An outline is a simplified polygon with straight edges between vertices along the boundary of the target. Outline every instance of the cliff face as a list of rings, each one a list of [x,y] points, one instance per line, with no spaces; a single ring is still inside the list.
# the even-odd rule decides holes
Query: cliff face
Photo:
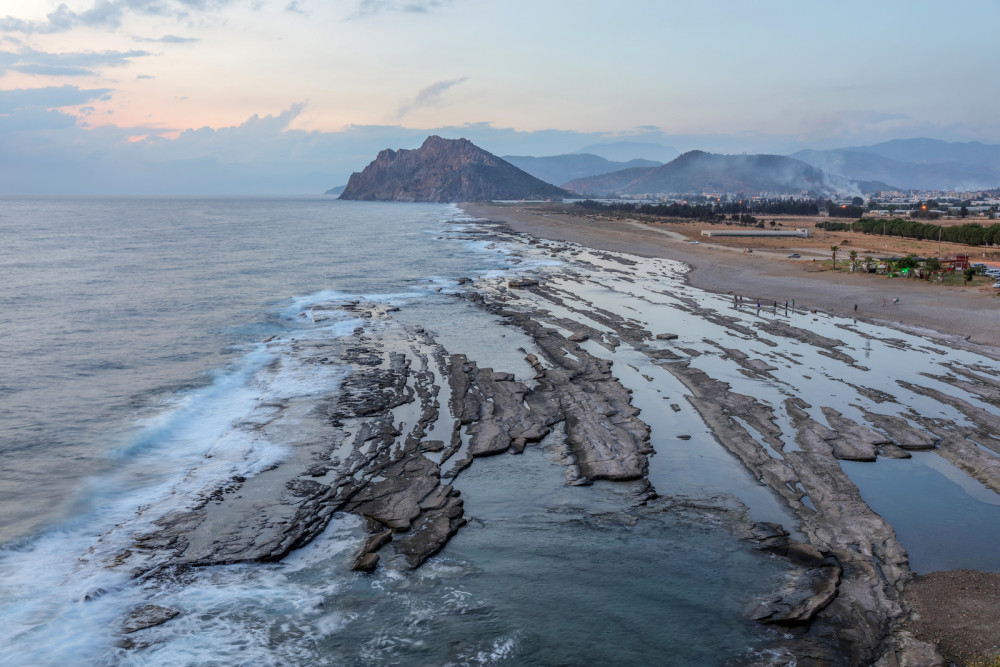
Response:
[[[352,200],[424,202],[452,202],[515,199],[561,198],[570,195],[566,191],[533,177],[498,157],[476,146],[466,139],[450,140],[431,135],[418,150],[384,150],[361,172],[352,175],[340,199]]]

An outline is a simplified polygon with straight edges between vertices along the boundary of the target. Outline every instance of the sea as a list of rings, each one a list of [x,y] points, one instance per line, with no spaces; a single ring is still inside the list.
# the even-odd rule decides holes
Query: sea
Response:
[[[329,197],[236,198],[0,196],[0,622],[0,665],[742,665],[766,656],[775,633],[746,619],[748,609],[777,586],[788,567],[693,513],[677,512],[633,522],[618,519],[633,501],[618,483],[568,486],[557,447],[529,446],[521,456],[478,459],[453,482],[465,501],[466,526],[436,555],[412,573],[380,568],[370,575],[349,571],[350,562],[367,535],[360,518],[336,514],[322,535],[278,562],[205,567],[153,579],[110,570],[94,552],[128,548],[140,514],[162,515],[236,474],[250,476],[282,461],[288,444],[253,436],[239,426],[269,400],[334,396],[348,368],[295,365],[290,349],[264,341],[347,337],[358,324],[351,312],[319,322],[303,316],[314,303],[354,299],[395,305],[400,319],[423,327],[449,350],[496,369],[523,360],[523,342],[489,315],[455,296],[464,280],[538,273],[558,275],[565,261],[523,238],[484,235],[473,220],[452,205],[336,201]],[[935,555],[936,538],[922,541],[920,523],[931,513],[952,507],[973,513],[979,526],[997,524],[996,496],[936,459],[917,468],[946,505],[913,510],[898,498],[921,495],[915,481],[887,482],[868,467],[857,478],[875,508],[900,520],[897,530],[923,570],[963,566],[1000,568],[1000,562],[965,562],[961,552],[982,548],[974,534],[943,555]],[[702,450],[692,454],[687,440],[658,444],[650,479],[678,484],[689,495],[735,492],[757,518],[793,526],[793,519],[708,435]],[[135,608],[152,604],[180,611],[176,618],[125,639],[121,624]],[[723,308],[727,299],[684,287],[686,295]],[[859,351],[871,337],[851,339]],[[681,290],[677,277],[664,287]]]

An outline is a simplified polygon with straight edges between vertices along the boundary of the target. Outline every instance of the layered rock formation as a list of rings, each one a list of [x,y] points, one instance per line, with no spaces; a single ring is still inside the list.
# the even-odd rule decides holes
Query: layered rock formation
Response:
[[[423,202],[445,202],[561,198],[570,195],[567,191],[535,178],[500,158],[476,146],[466,139],[451,140],[430,135],[418,150],[384,150],[361,172],[352,174],[346,188],[338,198],[348,200]]]

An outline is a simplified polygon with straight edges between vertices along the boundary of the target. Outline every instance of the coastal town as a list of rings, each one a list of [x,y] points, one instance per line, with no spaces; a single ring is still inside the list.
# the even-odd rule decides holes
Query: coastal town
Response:
[[[535,205],[541,215],[563,214],[586,219],[592,224],[600,221],[635,221],[665,229],[685,237],[690,245],[708,242],[726,248],[804,264],[804,269],[813,272],[829,270],[926,281],[951,286],[956,285],[1000,289],[1000,223],[993,222],[999,202],[995,192],[962,193],[979,197],[960,201],[944,197],[939,193],[912,193],[887,208],[885,199],[829,200],[761,195],[757,197],[723,194],[711,197],[676,197],[656,201],[602,200],[580,200],[559,204]],[[815,211],[813,215],[781,213],[791,204]],[[852,208],[858,219],[851,221],[840,213],[845,208]],[[744,213],[728,213],[740,206]]]
[[[767,210],[769,203],[777,201],[792,202],[814,202],[819,204],[817,213],[845,217],[838,209],[851,208],[853,214],[859,209],[866,216],[891,216],[917,214],[926,219],[951,218],[978,218],[995,219],[1000,217],[1000,189],[969,191],[939,190],[878,190],[865,194],[834,194],[820,203],[815,193],[805,190],[795,194],[776,192],[762,192],[754,194],[723,192],[711,192],[694,195],[690,193],[646,193],[620,196],[620,200],[625,202],[694,204],[713,202],[744,205],[746,212],[751,213]]]

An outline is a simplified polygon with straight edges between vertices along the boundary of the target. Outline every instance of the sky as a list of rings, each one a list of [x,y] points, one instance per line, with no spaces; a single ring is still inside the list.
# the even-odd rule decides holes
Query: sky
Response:
[[[913,137],[1000,144],[998,69],[1000,1],[976,0],[952,4],[914,0],[807,2],[784,0],[702,0],[698,2],[619,0],[3,0],[0,4],[0,193],[187,194],[254,194],[315,193],[343,183],[385,148],[414,148],[429,134],[467,138],[497,155],[550,155],[572,152],[593,144],[627,141],[725,153],[750,152],[790,153],[805,148],[836,148]]]

